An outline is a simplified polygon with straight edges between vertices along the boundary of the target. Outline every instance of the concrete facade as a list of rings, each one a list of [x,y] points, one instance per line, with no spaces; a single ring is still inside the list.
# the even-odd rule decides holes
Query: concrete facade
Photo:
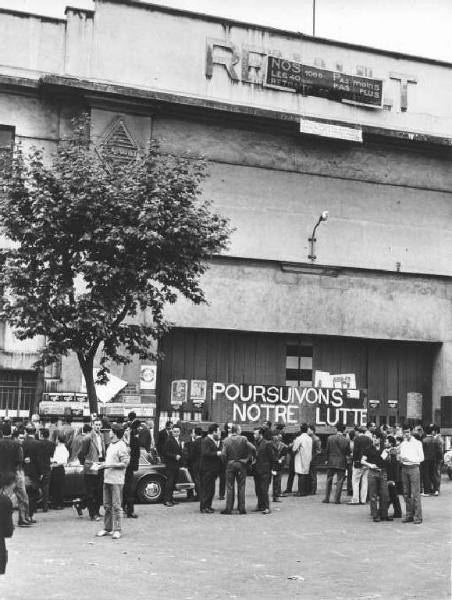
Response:
[[[68,9],[66,21],[2,11],[0,22],[0,126],[15,127],[15,137],[26,146],[37,144],[51,152],[73,114],[85,108],[91,111],[93,140],[100,145],[111,127],[121,120],[136,145],[142,147],[152,138],[159,139],[164,151],[208,158],[210,175],[203,192],[235,228],[227,254],[214,260],[202,283],[210,305],[195,308],[182,300],[167,311],[168,317],[178,327],[325,335],[441,344],[433,366],[433,411],[438,409],[441,395],[452,395],[452,163],[452,78],[449,64],[353,46],[131,1],[99,0],[92,11]],[[267,56],[272,55],[344,75],[383,81],[381,106],[371,107],[264,86]],[[303,120],[362,133],[363,143],[299,133]],[[73,359],[64,361],[60,389],[75,391],[82,378]],[[331,218],[317,230],[316,265],[308,263],[309,238],[320,213],[328,209]],[[139,361],[117,373],[134,385],[139,377]],[[15,345],[5,337],[1,343],[4,356]]]

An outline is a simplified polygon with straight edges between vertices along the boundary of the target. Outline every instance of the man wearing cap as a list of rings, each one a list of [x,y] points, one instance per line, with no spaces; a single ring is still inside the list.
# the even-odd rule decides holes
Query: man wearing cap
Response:
[[[126,444],[122,439],[124,431],[122,426],[118,424],[113,424],[110,433],[110,443],[107,449],[104,467],[103,502],[104,510],[104,528],[97,533],[98,538],[112,534],[112,539],[118,539],[122,536],[121,515],[121,501],[126,469],[129,463],[129,453]]]
[[[408,426],[403,430],[404,440],[400,446],[400,452],[399,457],[402,464],[402,478],[403,492],[406,508],[406,516],[402,521],[403,523],[412,522],[416,524],[422,523],[422,511],[420,489],[420,465],[424,459],[424,455],[422,443],[412,435],[412,428]]]

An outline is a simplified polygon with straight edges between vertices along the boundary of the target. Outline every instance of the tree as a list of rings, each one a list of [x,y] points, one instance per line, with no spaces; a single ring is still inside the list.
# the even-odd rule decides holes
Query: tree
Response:
[[[99,382],[106,383],[110,362],[128,364],[133,354],[145,359],[157,358],[150,345],[150,338],[159,338],[169,327],[162,314],[166,303],[174,303],[180,294],[197,305],[206,301],[199,279],[207,268],[208,259],[227,247],[230,232],[226,219],[212,211],[210,202],[200,198],[201,184],[207,174],[206,163],[163,154],[155,142],[130,163],[112,162],[109,169],[89,140],[90,119],[86,115],[73,121],[73,132],[60,142],[50,164],[45,162],[42,150],[34,148],[27,154],[19,147],[15,150],[11,165],[2,180],[4,194],[0,200],[1,232],[14,243],[1,251],[2,265],[0,283],[5,291],[0,318],[11,323],[19,340],[42,335],[47,339],[36,366],[49,365],[72,352],[76,354],[85,379],[91,412],[98,412],[93,370],[95,356],[100,356]],[[141,311],[150,312],[152,319],[141,323],[137,317]]]

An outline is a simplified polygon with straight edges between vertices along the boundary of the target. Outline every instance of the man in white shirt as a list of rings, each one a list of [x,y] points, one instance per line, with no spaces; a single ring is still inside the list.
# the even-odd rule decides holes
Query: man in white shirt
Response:
[[[130,459],[128,449],[125,443],[122,439],[124,431],[121,425],[114,424],[111,429],[110,434],[110,443],[107,449],[104,467],[105,471],[104,475],[103,492],[104,518],[104,528],[97,533],[98,538],[112,534],[112,539],[118,539],[122,536],[121,517],[122,491],[125,479],[125,472]]]
[[[402,465],[402,478],[403,492],[406,508],[406,517],[401,521],[405,523],[410,522],[417,524],[422,523],[422,511],[420,489],[420,465],[424,458],[422,443],[412,435],[412,427],[406,426],[404,429],[404,440],[400,446],[399,459]]]

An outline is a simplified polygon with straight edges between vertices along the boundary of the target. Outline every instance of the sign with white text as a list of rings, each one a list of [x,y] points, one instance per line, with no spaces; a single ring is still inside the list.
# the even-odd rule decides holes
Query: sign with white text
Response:
[[[280,88],[301,93],[306,96],[316,96],[339,102],[345,101],[380,108],[383,100],[383,80],[347,74],[342,72],[328,70],[273,56],[268,56],[267,61],[266,86]]]
[[[268,420],[272,422],[282,422],[288,424],[298,424],[302,422],[313,423],[318,426],[334,426],[341,423],[351,426],[357,426],[365,424],[367,420],[367,412],[364,401],[364,394],[348,393],[358,391],[339,388],[294,387],[226,383],[214,382],[212,386],[212,408],[219,402],[229,403],[233,411],[228,411],[232,421],[240,423],[256,423]]]

